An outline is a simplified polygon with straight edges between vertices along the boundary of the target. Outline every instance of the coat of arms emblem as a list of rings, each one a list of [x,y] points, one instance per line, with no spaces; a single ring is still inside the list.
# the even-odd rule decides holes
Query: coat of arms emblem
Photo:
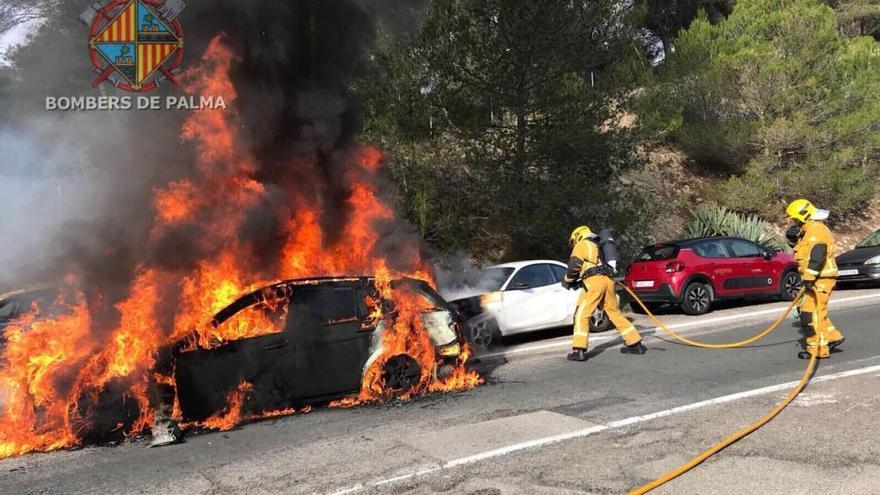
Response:
[[[184,8],[183,0],[109,0],[104,3],[95,3],[81,15],[80,19],[90,27],[88,44],[91,63],[97,76],[93,83],[93,88],[107,82],[124,91],[145,92],[153,90],[166,80],[177,86],[175,75],[183,56],[183,29],[177,17]]]

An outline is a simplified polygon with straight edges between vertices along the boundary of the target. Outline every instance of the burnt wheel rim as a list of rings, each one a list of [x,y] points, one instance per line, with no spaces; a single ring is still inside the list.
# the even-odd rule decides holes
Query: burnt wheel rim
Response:
[[[390,358],[386,363],[384,367],[384,380],[386,387],[396,391],[407,391],[415,386],[418,382],[420,378],[420,368],[417,362],[408,356],[402,355]]]
[[[696,311],[701,312],[708,308],[709,302],[709,297],[708,290],[702,286],[695,286],[688,291],[687,299],[690,306]]]
[[[480,321],[482,322],[477,322],[470,325],[470,330],[472,342],[476,345],[486,347],[490,345],[492,341],[492,330],[488,321]]]
[[[785,278],[783,282],[783,287],[786,294],[791,298],[796,297],[800,288],[799,277],[793,273],[789,273]]]

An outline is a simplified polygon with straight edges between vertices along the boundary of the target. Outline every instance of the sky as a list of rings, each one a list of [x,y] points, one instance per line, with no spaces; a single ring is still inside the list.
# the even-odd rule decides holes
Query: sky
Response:
[[[28,34],[38,26],[40,21],[36,20],[28,23],[25,23],[16,27],[0,36],[0,65],[8,65],[9,62],[5,55],[8,49],[14,46],[25,42]]]

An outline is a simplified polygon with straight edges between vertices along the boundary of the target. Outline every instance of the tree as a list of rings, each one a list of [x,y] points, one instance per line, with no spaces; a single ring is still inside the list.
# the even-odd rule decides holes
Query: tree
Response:
[[[727,16],[733,9],[736,0],[639,0],[640,7],[644,9],[645,14],[644,21],[644,27],[656,35],[662,43],[664,53],[672,53],[672,41],[679,31],[688,27],[692,20],[696,18],[701,10],[705,11],[709,19],[713,22],[718,22]]]
[[[610,200],[609,181],[616,173],[635,163],[634,143],[629,133],[610,124],[632,80],[645,69],[632,10],[620,9],[618,1],[436,0],[430,6],[417,34],[382,46],[374,58],[372,77],[358,84],[366,112],[365,136],[391,151],[391,164],[412,219],[432,243],[443,251],[463,248],[492,257],[554,254],[573,225],[592,219],[601,224],[612,216],[598,201]]]
[[[0,0],[0,35],[2,35],[19,25],[29,22],[37,20],[43,17],[54,2],[50,0]]]
[[[849,36],[861,36],[868,35],[872,36],[876,39],[880,40],[880,0],[829,0],[829,5],[834,8],[837,14],[842,33]]]
[[[880,56],[876,40],[865,37],[850,39],[840,36],[834,11],[818,0],[741,0],[728,18],[714,25],[704,13],[676,38],[676,51],[657,71],[656,80],[639,104],[649,133],[675,141],[705,170],[723,178],[715,192],[721,203],[738,212],[777,215],[783,202],[802,195],[839,212],[857,211],[875,192],[880,146],[880,84],[876,77]]]

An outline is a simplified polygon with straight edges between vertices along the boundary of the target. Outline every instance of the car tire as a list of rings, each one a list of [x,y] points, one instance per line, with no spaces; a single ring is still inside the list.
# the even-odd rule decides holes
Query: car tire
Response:
[[[683,290],[681,307],[684,312],[689,315],[702,315],[710,312],[712,301],[712,290],[710,286],[702,282],[692,282]]]
[[[601,308],[597,308],[591,316],[589,327],[590,333],[598,333],[607,331],[612,328],[612,324],[605,311]]]
[[[388,359],[383,366],[382,378],[383,388],[390,390],[396,395],[404,394],[410,391],[419,384],[421,377],[421,367],[417,361],[408,355],[397,355]]]
[[[801,287],[802,283],[800,275],[794,270],[789,270],[784,273],[780,279],[780,290],[779,296],[782,301],[792,301],[798,293]]]
[[[632,311],[637,314],[643,315],[647,314],[644,308],[636,301],[632,301],[630,304]],[[658,309],[662,306],[662,303],[650,303],[646,302],[642,304],[644,304],[651,313],[656,313]]]
[[[497,321],[493,318],[476,318],[470,320],[467,324],[467,332],[470,342],[474,345],[480,347],[487,348],[499,342],[501,336]]]

